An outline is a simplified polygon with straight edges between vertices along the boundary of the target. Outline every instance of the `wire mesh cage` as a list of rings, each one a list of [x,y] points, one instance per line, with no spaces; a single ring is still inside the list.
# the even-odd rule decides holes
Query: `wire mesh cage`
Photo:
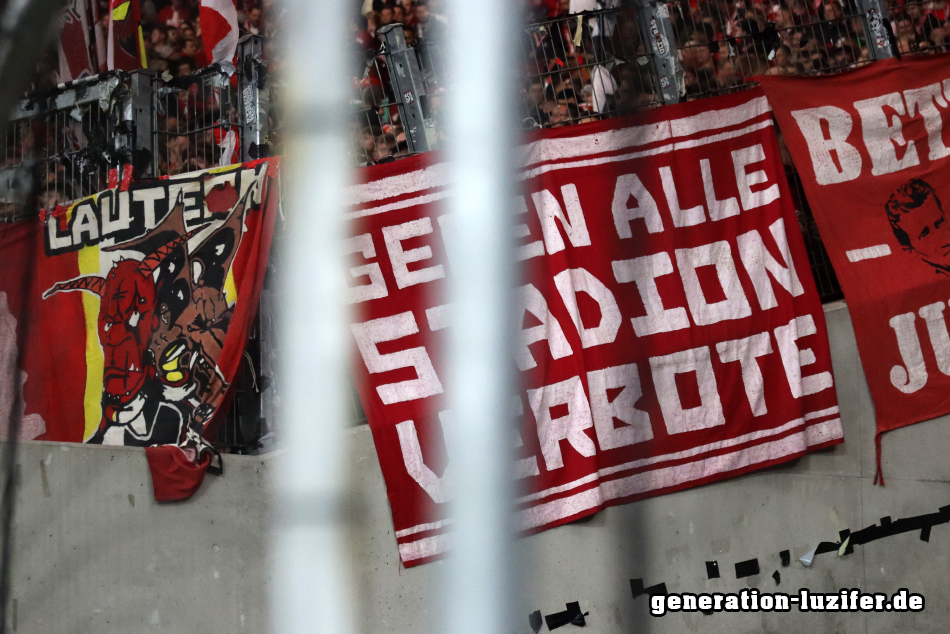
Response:
[[[635,9],[628,7],[568,16],[526,26],[520,37],[526,75],[522,92],[523,125],[527,128],[547,128],[586,122],[634,112],[661,104],[654,85],[654,61],[652,51],[641,35]]]
[[[66,107],[57,107],[55,94],[31,96],[22,104],[4,131],[2,152],[3,192],[0,196],[0,220],[14,220],[35,213],[36,209],[51,208],[92,194],[108,187],[108,171],[119,159],[116,143],[117,114],[109,102],[76,103],[71,99]]]
[[[788,0],[770,5],[765,3],[719,2],[712,0],[674,0],[669,13],[677,38],[680,60],[683,66],[685,95],[691,99],[732,92],[751,82],[755,75],[802,75],[838,72],[870,62],[872,58],[865,32],[864,15],[854,0],[822,0],[817,4],[804,0]]]
[[[945,0],[929,1],[907,0],[886,0],[886,6],[893,29],[897,51],[901,54],[929,54],[947,51],[950,44],[950,26],[947,22],[950,10]]]
[[[241,147],[234,87],[227,74],[212,66],[192,74],[184,67],[185,74],[174,77],[167,75],[160,78],[157,89],[157,115],[155,125],[158,161],[157,176],[168,176],[241,162]]]

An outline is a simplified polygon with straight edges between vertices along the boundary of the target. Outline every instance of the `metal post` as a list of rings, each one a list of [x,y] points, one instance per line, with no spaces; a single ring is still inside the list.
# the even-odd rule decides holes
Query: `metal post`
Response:
[[[385,25],[376,32],[383,40],[383,47],[393,91],[400,104],[400,109],[403,116],[403,126],[410,152],[424,152],[434,149],[434,132],[429,116],[423,76],[415,52],[406,45],[401,23]]]
[[[157,116],[155,104],[157,97],[155,89],[155,78],[151,73],[135,72],[130,77],[130,85],[132,113],[132,119],[134,126],[134,144],[133,163],[136,176],[140,178],[156,178],[158,171]]]
[[[666,2],[646,0],[638,0],[638,21],[644,42],[649,42],[653,55],[653,63],[655,90],[662,103],[667,105],[679,102],[684,91],[683,71],[678,59],[675,36],[669,16],[669,10]]]
[[[268,96],[266,91],[260,89],[263,77],[262,64],[263,40],[262,36],[246,35],[239,40],[238,48],[239,98],[238,111],[241,134],[241,155],[243,162],[261,157],[260,146],[264,145],[267,135],[267,127]]]
[[[279,364],[284,416],[281,428],[286,449],[276,456],[274,558],[272,605],[275,632],[282,634],[313,632],[352,634],[354,626],[347,538],[349,516],[346,492],[344,429],[346,417],[346,375],[351,343],[344,304],[345,282],[343,278],[345,190],[349,176],[348,145],[349,43],[346,38],[350,4],[336,0],[284,0],[286,60],[287,161],[281,164],[287,222],[280,280],[284,302],[278,318],[282,338],[288,341]]]
[[[889,18],[886,4],[881,0],[858,0],[859,7],[864,16],[865,34],[869,44],[869,49],[872,59],[877,60],[893,57],[894,53],[891,42],[892,35],[887,22]]]
[[[454,420],[457,451],[451,456],[456,496],[452,506],[454,552],[448,564],[447,618],[441,630],[469,634],[497,634],[519,630],[512,613],[511,596],[515,585],[512,541],[514,533],[513,484],[512,399],[518,389],[510,356],[514,328],[514,282],[518,279],[513,248],[514,146],[516,139],[516,87],[511,65],[517,54],[518,5],[510,0],[487,0],[474,4],[466,0],[449,0],[448,43],[447,136],[449,140],[451,185],[455,192],[446,202],[457,239],[445,241],[456,246],[449,278],[453,322],[449,329],[448,397]],[[491,29],[472,28],[483,15],[493,16]]]

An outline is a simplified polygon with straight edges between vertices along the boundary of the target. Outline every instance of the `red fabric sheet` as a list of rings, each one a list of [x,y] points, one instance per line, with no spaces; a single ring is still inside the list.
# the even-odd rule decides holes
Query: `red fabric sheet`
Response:
[[[950,152],[945,144],[950,74],[947,54],[880,61],[845,74],[816,78],[760,77],[796,165],[822,237],[847,300],[862,363],[875,406],[880,480],[880,434],[950,412],[950,342],[944,316],[950,289],[950,229],[943,206],[950,204]]]
[[[524,495],[516,501],[519,528],[530,533],[566,523],[611,505],[700,485],[771,465],[843,441],[824,322],[789,192],[768,107],[760,90],[664,108],[640,116],[535,133],[519,151],[516,176],[525,188],[514,204],[524,279],[518,291],[520,339],[511,352],[524,386],[511,391],[519,426],[511,431]],[[452,319],[440,298],[452,266],[454,236],[440,201],[448,195],[447,171],[436,153],[363,170],[353,194],[349,269],[358,389],[371,426],[388,491],[401,558],[409,567],[442,555],[451,545],[452,418],[445,405],[443,339]]]
[[[194,444],[207,429],[240,365],[247,337],[257,310],[277,209],[277,158],[130,187],[125,191],[107,190],[37,219],[0,225],[0,411],[8,412],[11,398],[22,382],[24,420],[20,438],[127,445]],[[22,370],[17,380],[17,355],[22,356]]]

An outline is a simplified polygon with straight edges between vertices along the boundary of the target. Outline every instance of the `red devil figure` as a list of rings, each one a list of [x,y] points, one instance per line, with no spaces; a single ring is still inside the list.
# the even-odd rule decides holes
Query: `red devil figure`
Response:
[[[135,399],[149,374],[154,372],[154,364],[146,359],[151,333],[154,327],[156,290],[153,274],[157,267],[178,247],[187,241],[196,232],[192,232],[174,239],[140,261],[132,260],[121,260],[114,264],[106,277],[87,276],[57,283],[43,294],[45,298],[57,292],[77,290],[91,293],[101,298],[98,319],[98,332],[104,355],[103,396],[103,424],[119,422],[119,414]]]

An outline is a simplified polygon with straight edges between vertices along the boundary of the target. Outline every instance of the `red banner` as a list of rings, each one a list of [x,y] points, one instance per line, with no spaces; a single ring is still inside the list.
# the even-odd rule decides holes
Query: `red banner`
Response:
[[[824,321],[789,193],[769,109],[760,90],[658,109],[640,116],[536,133],[520,151],[518,177],[525,193],[514,200],[524,282],[517,290],[520,337],[511,354],[525,388],[512,396],[520,427],[511,433],[519,454],[515,470],[525,492],[516,502],[521,531],[532,532],[563,524],[615,504],[700,485],[774,464],[843,441]],[[402,562],[412,566],[443,554],[450,545],[452,418],[444,403],[442,351],[450,310],[439,301],[453,258],[452,223],[437,201],[447,197],[447,169],[427,155],[363,170],[363,184],[355,187],[348,269],[356,316],[352,328],[358,352],[357,385],[371,426],[388,491]]]
[[[277,208],[277,159],[107,190],[28,221],[0,225],[0,406],[8,413],[19,389],[24,417],[20,437],[27,439],[133,445],[181,444],[206,433],[240,365],[245,343],[257,309]]]
[[[880,436],[883,432],[950,413],[950,341],[944,315],[947,305],[950,268],[950,226],[941,205],[950,202],[950,150],[944,144],[943,123],[947,116],[950,86],[947,55],[882,60],[845,74],[815,78],[760,77],[801,177],[825,246],[847,299],[862,362],[876,410],[879,472],[880,477]]]

